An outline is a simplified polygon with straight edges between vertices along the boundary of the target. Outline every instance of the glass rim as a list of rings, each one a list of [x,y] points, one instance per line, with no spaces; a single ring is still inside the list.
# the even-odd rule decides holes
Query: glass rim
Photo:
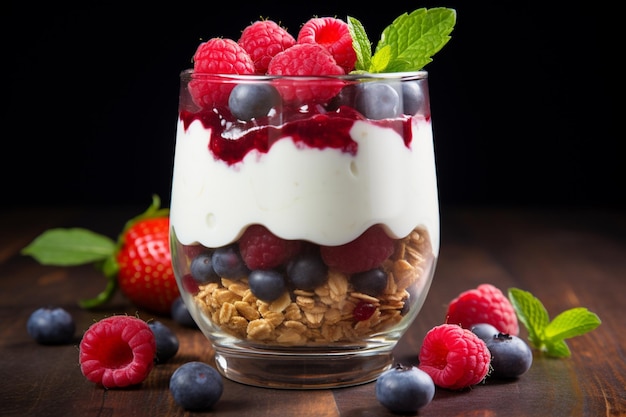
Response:
[[[353,73],[341,75],[291,75],[287,76],[283,75],[242,74],[206,73],[197,73],[192,69],[185,69],[180,74],[181,79],[187,81],[194,79],[210,79],[213,81],[219,80],[238,81],[268,81],[281,80],[304,81],[320,80],[351,81],[374,80],[395,80],[404,81],[428,79],[428,72],[423,70],[400,72],[376,73]]]

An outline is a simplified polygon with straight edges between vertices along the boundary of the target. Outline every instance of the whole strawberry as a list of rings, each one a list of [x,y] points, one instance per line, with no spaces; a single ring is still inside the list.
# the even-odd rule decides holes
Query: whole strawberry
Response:
[[[58,266],[74,266],[93,263],[109,279],[105,290],[92,299],[80,300],[79,305],[84,308],[92,308],[103,304],[110,300],[118,288],[136,306],[154,313],[166,315],[170,314],[173,301],[180,295],[172,268],[169,244],[169,209],[160,207],[160,198],[154,195],[152,205],[143,213],[127,222],[119,236],[117,242],[108,237],[83,228],[58,228],[45,231],[20,252],[24,255],[29,255],[42,264]]]

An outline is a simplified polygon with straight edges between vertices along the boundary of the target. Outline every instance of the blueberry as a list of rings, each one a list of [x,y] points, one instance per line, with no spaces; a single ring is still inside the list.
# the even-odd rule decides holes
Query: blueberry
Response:
[[[282,274],[274,270],[253,270],[250,274],[248,280],[249,287],[253,295],[263,301],[268,302],[274,301],[284,293],[286,288],[285,279]]]
[[[499,333],[499,330],[492,325],[488,323],[479,323],[472,326],[470,330],[475,334],[481,339],[486,342],[491,339]]]
[[[222,277],[232,279],[238,279],[246,276],[249,274],[249,270],[245,264],[236,245],[231,245],[218,248],[213,252],[212,259],[212,266],[217,274]]]
[[[186,410],[197,411],[207,410],[214,406],[220,398],[223,392],[223,382],[222,377],[216,369],[205,363],[197,361],[192,361],[182,365],[173,372],[169,382],[169,389],[176,403]]]
[[[403,114],[412,115],[425,112],[426,98],[424,91],[419,81],[408,81],[403,83],[402,84]]]
[[[281,97],[276,88],[268,84],[255,84],[243,83],[235,86],[231,92],[229,98],[228,103],[231,113],[240,120],[247,121],[257,118],[267,116],[270,110],[281,103]]]
[[[387,285],[387,274],[381,268],[376,268],[374,269],[354,274],[350,277],[350,281],[353,285],[356,291],[362,293],[375,297],[381,294],[385,289]]]
[[[375,394],[377,399],[381,404],[394,413],[405,414],[414,414],[421,408],[430,403],[434,396],[435,390],[435,386],[431,377],[425,372],[414,366],[398,365],[382,373],[378,378],[375,385]]]
[[[383,82],[367,82],[359,84],[355,99],[355,106],[357,110],[367,118],[377,120],[396,117],[400,115],[402,111],[400,107],[400,96],[395,88],[391,84]]]
[[[492,357],[491,365],[493,370],[489,376],[495,378],[517,378],[526,372],[532,366],[533,355],[529,346],[519,337],[502,333],[498,333],[486,342],[488,348]]]
[[[34,340],[41,344],[55,345],[56,344],[65,344],[69,343],[73,340],[76,326],[73,318],[70,313],[60,307],[43,307],[34,311],[30,316],[27,322],[27,332]]]
[[[181,325],[185,327],[192,328],[198,328],[197,324],[191,315],[186,305],[180,296],[173,301],[171,309],[171,315],[174,321]]]
[[[157,363],[164,363],[174,356],[178,352],[179,346],[179,340],[172,330],[163,323],[156,320],[148,322],[148,325],[154,334],[156,343],[156,357]]]
[[[220,282],[220,277],[215,271],[213,267],[212,260],[212,255],[209,253],[201,253],[192,259],[190,266],[190,272],[194,280],[197,284],[201,285],[213,282]]]
[[[328,268],[319,254],[315,252],[311,252],[299,256],[291,261],[287,268],[287,272],[288,278],[294,288],[309,291],[314,289],[325,283],[328,278]]]

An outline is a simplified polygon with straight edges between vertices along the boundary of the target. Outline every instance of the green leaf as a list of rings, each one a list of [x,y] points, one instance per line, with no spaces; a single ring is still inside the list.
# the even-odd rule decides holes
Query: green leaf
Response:
[[[545,337],[549,340],[570,338],[584,334],[594,329],[599,326],[601,322],[598,316],[587,309],[582,307],[578,307],[567,310],[556,316],[544,330]]]
[[[108,237],[82,228],[55,228],[46,231],[36,238],[29,245],[22,249],[21,254],[31,256],[40,263],[45,265],[66,266],[73,266],[96,262],[103,260],[110,256],[114,253],[116,246],[115,242]]]
[[[448,8],[434,8],[430,9],[420,8],[409,14],[405,13],[397,17],[392,24],[385,28],[372,58],[372,63],[376,62],[378,54],[389,48],[385,53],[389,55],[388,62],[384,69],[385,72],[398,72],[419,70],[432,61],[432,56],[438,52],[450,39],[450,35],[456,22],[456,10]],[[378,66],[372,66],[369,72],[382,72]]]
[[[529,334],[529,341],[534,347],[538,348],[542,345],[544,338],[544,331],[549,322],[549,316],[545,308],[541,302],[529,292],[514,288],[508,289],[508,296],[520,322],[525,326]]]
[[[355,51],[357,59],[355,66],[355,71],[367,71],[370,66],[371,60],[371,44],[364,28],[361,22],[355,18],[348,16],[347,21],[350,34],[353,40],[353,48]]]
[[[371,63],[370,67],[369,72],[374,73],[380,73],[385,72],[388,67],[389,63],[391,59],[391,48],[388,46],[383,48],[377,53],[372,57]]]
[[[556,358],[562,358],[571,356],[571,352],[566,342],[562,339],[555,340],[547,340],[539,349],[544,352],[548,356]]]

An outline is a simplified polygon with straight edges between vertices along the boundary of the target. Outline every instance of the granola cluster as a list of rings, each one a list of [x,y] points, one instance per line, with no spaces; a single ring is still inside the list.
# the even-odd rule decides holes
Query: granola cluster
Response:
[[[345,273],[329,270],[327,282],[311,291],[297,290],[287,291],[279,298],[271,302],[262,301],[253,295],[245,279],[233,280],[222,278],[220,283],[212,283],[201,286],[194,299],[205,315],[216,325],[226,332],[238,337],[261,343],[284,345],[309,345],[358,341],[388,329],[400,322],[408,310],[407,302],[426,281],[420,279],[429,268],[434,258],[426,229],[414,229],[406,238],[397,240],[394,253],[382,264],[387,276],[387,285],[381,296],[375,297],[355,291]],[[356,320],[353,309],[361,302],[366,302],[375,307],[373,314],[365,320]]]

